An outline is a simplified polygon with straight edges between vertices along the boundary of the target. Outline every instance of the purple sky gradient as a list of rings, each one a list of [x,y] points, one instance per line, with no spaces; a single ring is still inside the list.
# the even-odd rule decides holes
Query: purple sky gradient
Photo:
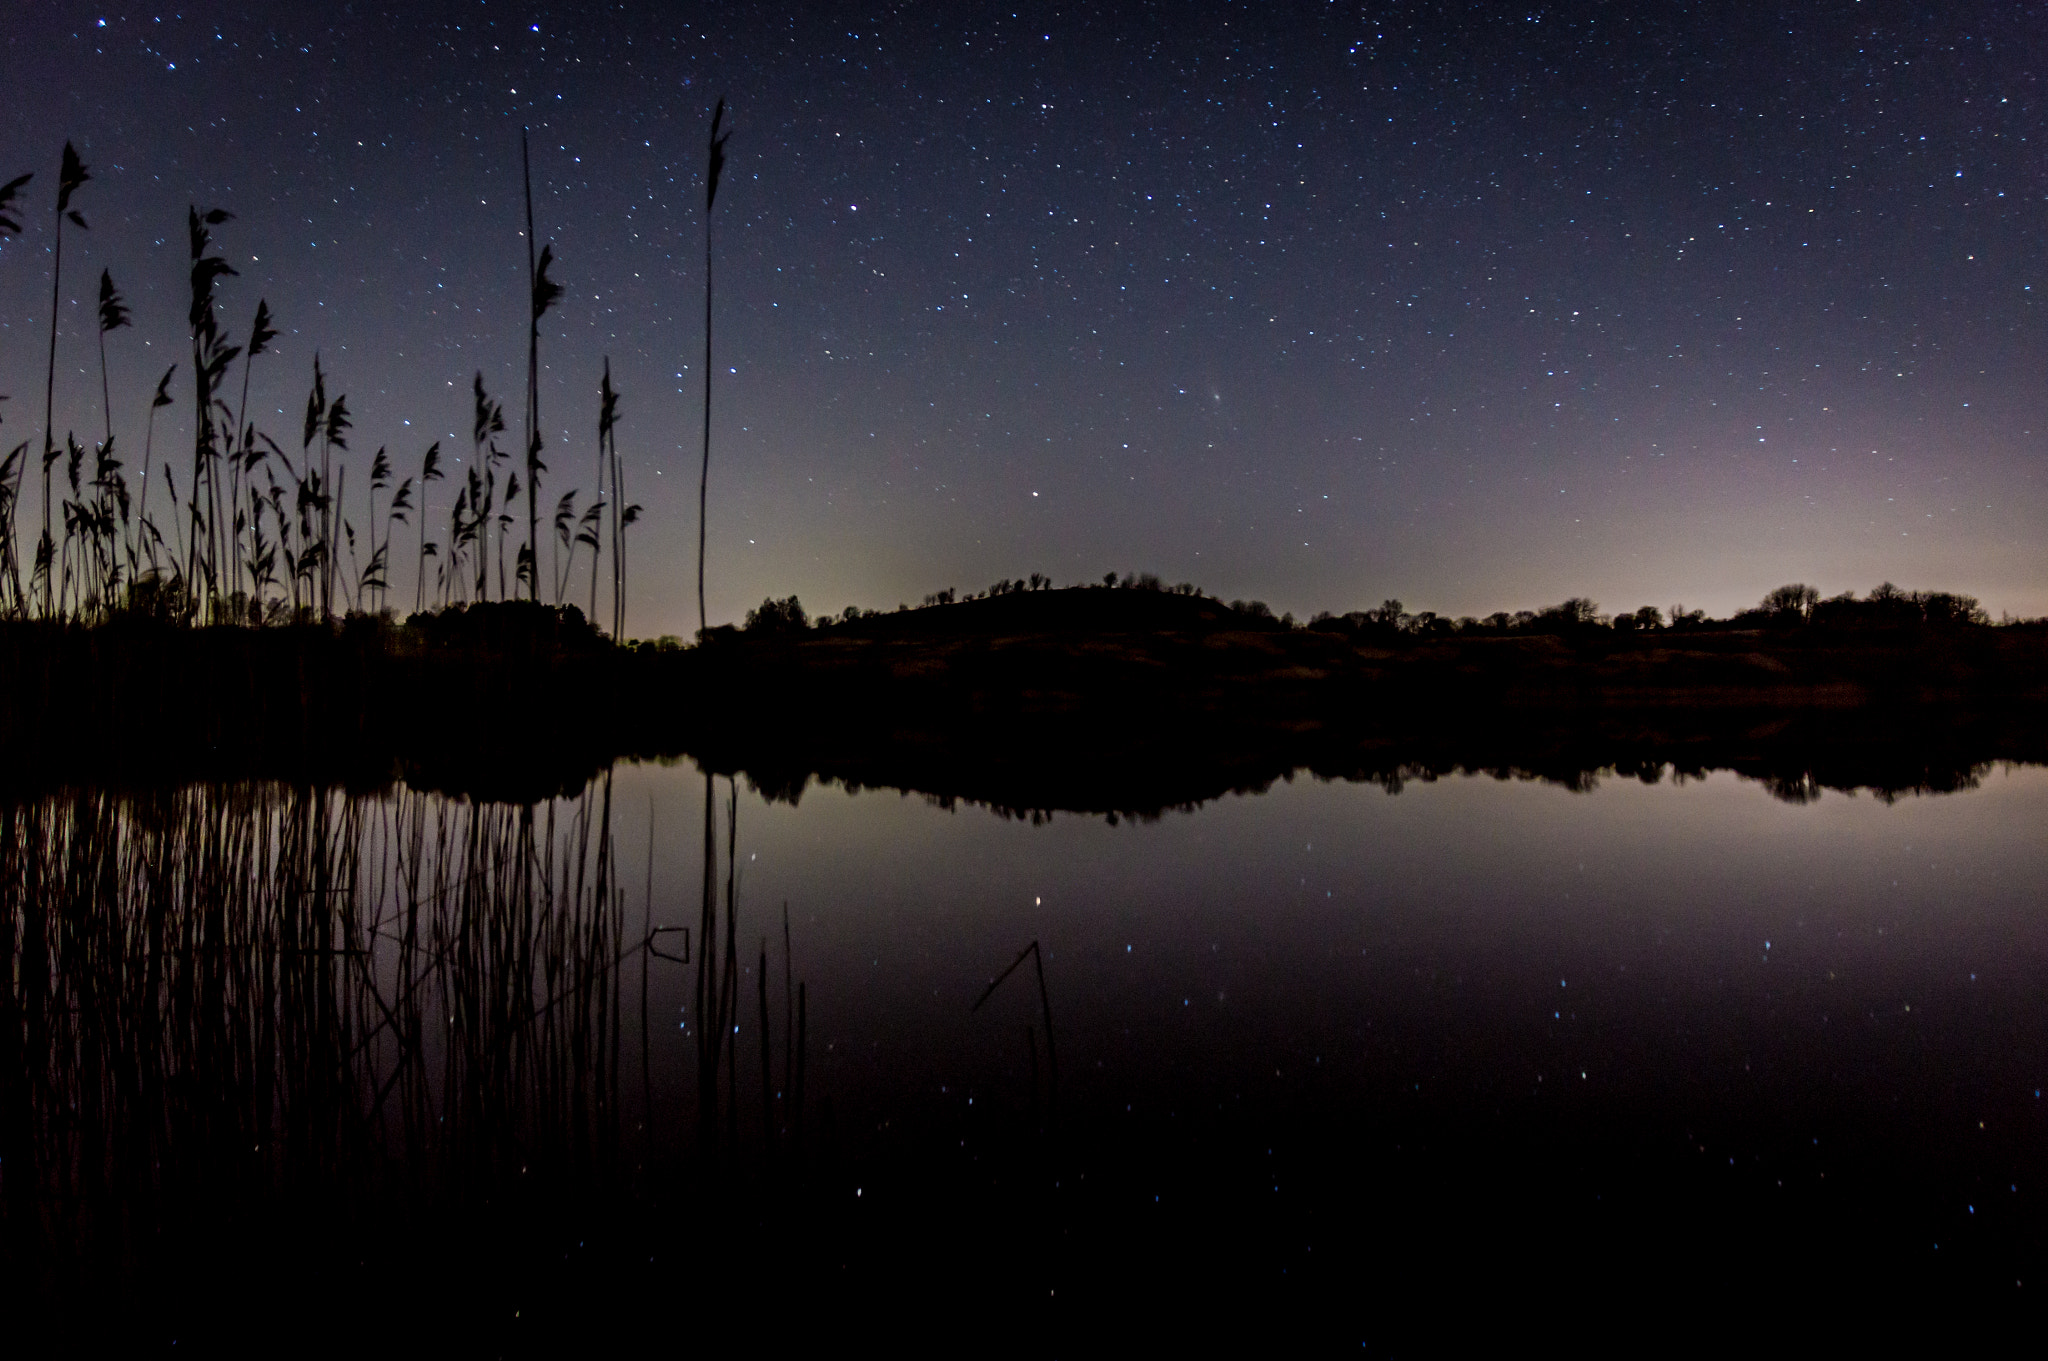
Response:
[[[92,229],[65,238],[56,425],[101,429],[93,289],[107,267],[137,318],[108,342],[117,434],[132,468],[154,379],[173,360],[185,380],[185,207],[225,207],[223,321],[238,341],[262,296],[284,332],[253,375],[260,421],[293,451],[314,351],[355,413],[352,489],[380,443],[410,473],[431,439],[465,460],[473,372],[516,413],[524,366],[519,127],[532,127],[538,222],[569,295],[543,332],[544,502],[592,486],[599,368],[612,360],[631,495],[648,509],[633,550],[632,634],[693,630],[705,141],[713,100],[731,99],[734,133],[715,226],[719,258],[708,594],[714,623],[793,591],[816,613],[1044,571],[1062,583],[1139,570],[1302,614],[1402,601],[1456,616],[1592,596],[1609,610],[1680,603],[1726,613],[1787,580],[1861,592],[1881,581],[1975,593],[1994,613],[2048,614],[2048,355],[2038,297],[2048,286],[2048,157],[2038,8],[2023,5],[1727,7],[1290,5],[755,7],[490,3],[184,6],[180,11],[37,4],[0,34],[0,181],[31,169],[25,232],[0,247],[0,442],[40,441],[56,161],[69,136],[95,176],[76,198]],[[189,461],[189,386],[156,439]],[[444,538],[451,482],[429,497],[429,534]],[[400,553],[393,596],[411,603],[412,560]]]

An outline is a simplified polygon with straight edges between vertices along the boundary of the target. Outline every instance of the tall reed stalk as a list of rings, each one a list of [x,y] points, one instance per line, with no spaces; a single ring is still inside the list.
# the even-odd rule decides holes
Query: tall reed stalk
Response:
[[[467,526],[471,540],[481,530],[482,538],[478,544],[476,594],[478,600],[488,599],[491,519],[495,501],[496,466],[504,457],[494,438],[506,429],[502,405],[488,396],[480,369],[473,379],[473,461],[467,477],[468,506],[470,518]]]
[[[232,462],[229,501],[239,507],[242,481],[244,475],[252,473],[264,454],[256,445],[254,427],[247,423],[249,394],[254,359],[264,352],[277,333],[265,299],[259,299],[243,364],[243,385],[235,419],[235,433],[231,445]],[[231,545],[229,556],[236,575],[231,588],[239,590],[240,538],[241,521],[239,508],[231,525]],[[252,509],[250,522],[253,529],[256,512]]]
[[[211,228],[232,219],[229,212],[216,208],[202,214],[194,206],[188,210],[191,303],[188,316],[191,338],[195,388],[195,428],[192,478],[188,486],[188,515],[191,531],[185,547],[186,565],[184,575],[187,591],[196,595],[201,567],[205,570],[206,594],[201,600],[212,614],[219,595],[218,466],[220,455],[215,399],[228,366],[240,352],[218,325],[213,291],[219,278],[238,274],[222,257],[211,254]],[[198,556],[203,539],[208,553],[203,560]],[[201,483],[207,487],[207,502],[202,502]]]
[[[28,445],[25,441],[0,461],[0,590],[6,593],[0,603],[8,614],[19,614],[26,610],[15,547],[18,529],[17,517],[21,479],[25,470]],[[0,185],[0,236],[18,235],[22,227],[16,202],[22,190],[34,177],[29,172]]]
[[[169,388],[177,367],[175,363],[167,368],[159,381],[151,401],[146,421],[145,452],[141,473],[139,503],[136,514],[137,536],[136,554],[138,558],[145,553],[149,556],[153,572],[157,566],[155,551],[160,542],[154,522],[148,515],[149,477],[153,447],[153,431],[156,411],[173,403]]]
[[[37,552],[37,562],[43,581],[45,615],[52,614],[52,563],[54,548],[52,537],[52,468],[56,458],[53,418],[54,380],[65,222],[69,220],[82,230],[88,229],[85,219],[70,204],[73,194],[92,178],[69,140],[63,147],[56,203],[51,305],[43,444],[43,529]]]
[[[419,542],[417,564],[415,613],[425,610],[426,564],[428,557],[438,555],[438,545],[427,540],[425,505],[427,483],[443,478],[440,466],[440,442],[436,441],[430,445],[423,458],[420,479],[422,504],[419,513]]]
[[[106,353],[106,335],[114,330],[131,326],[131,314],[114,285],[109,271],[103,269],[99,285],[98,310],[98,349],[102,373],[103,411],[105,422],[106,442],[111,445],[113,438],[111,419],[111,402]]]
[[[704,372],[702,464],[700,476],[700,501],[697,588],[701,635],[708,627],[705,600],[705,564],[708,493],[708,475],[711,431],[713,290],[712,213],[726,158],[725,146],[729,133],[723,129],[726,102],[721,96],[716,105],[709,139],[705,205]]]
[[[616,419],[618,394],[612,386],[608,355],[606,355],[601,379],[596,498],[586,515],[592,551],[589,618],[595,623],[596,617],[598,571],[602,555],[601,546],[609,448]],[[613,568],[616,575],[616,549]],[[617,590],[615,575],[614,594]]]
[[[528,572],[529,600],[539,602],[537,533],[540,475],[546,468],[539,458],[543,442],[540,424],[538,382],[538,338],[540,318],[562,297],[563,289],[548,277],[553,258],[551,242],[534,258],[535,237],[528,133],[522,128],[522,164],[525,198],[527,251],[529,271],[529,313],[525,431],[529,538],[525,556]]]

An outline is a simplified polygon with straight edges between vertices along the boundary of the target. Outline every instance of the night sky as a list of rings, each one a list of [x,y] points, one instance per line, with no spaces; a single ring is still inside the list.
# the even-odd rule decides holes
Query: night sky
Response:
[[[238,342],[265,297],[284,333],[255,369],[256,411],[294,453],[314,351],[355,414],[350,497],[380,443],[411,473],[431,439],[466,460],[473,372],[517,415],[525,370],[519,128],[531,127],[538,230],[569,293],[542,334],[545,504],[593,484],[599,369],[611,357],[631,496],[648,507],[633,556],[632,634],[693,630],[706,140],[714,100],[732,102],[730,158],[714,221],[718,263],[708,592],[713,623],[794,591],[812,611],[883,606],[1042,571],[1063,583],[1142,571],[1304,615],[1401,601],[1456,616],[1592,596],[1608,611],[1677,602],[1725,613],[1790,580],[1862,592],[1881,581],[1977,594],[1993,613],[2048,614],[2048,349],[2038,297],[2048,289],[2047,15],[2038,4],[1641,5],[685,6],[485,2],[100,8],[12,5],[0,43],[0,181],[33,169],[23,233],[0,244],[0,440],[39,442],[57,158],[68,136],[92,170],[63,262],[56,425],[101,431],[94,288],[108,267],[137,320],[108,341],[117,434],[132,467],[156,376],[182,365],[157,446],[189,449],[185,209],[224,207],[222,321]],[[453,481],[434,486],[429,534],[444,538]],[[411,557],[401,553],[394,596],[411,604]]]

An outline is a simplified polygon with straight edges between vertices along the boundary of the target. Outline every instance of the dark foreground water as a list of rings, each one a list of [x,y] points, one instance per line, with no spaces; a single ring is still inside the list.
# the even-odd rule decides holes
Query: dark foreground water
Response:
[[[525,809],[406,792],[352,797],[263,784],[124,797],[92,790],[15,806],[0,829],[13,993],[0,1032],[0,1143],[9,1315],[45,1345],[506,1354],[650,1341],[665,1349],[884,1341],[900,1348],[1069,1356],[1170,1343],[1419,1355],[1538,1338],[1626,1352],[1855,1337],[1960,1339],[2030,1311],[2048,1266],[2048,769],[1990,768],[1962,792],[1886,798],[1706,779],[1298,781],[1153,819],[1017,818],[907,795],[810,787],[793,805],[714,781],[713,876],[705,882],[706,776],[683,766],[623,766],[577,798]]]

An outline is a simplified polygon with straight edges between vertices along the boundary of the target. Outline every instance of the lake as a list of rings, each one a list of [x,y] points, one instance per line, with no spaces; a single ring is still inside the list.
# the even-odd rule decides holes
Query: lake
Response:
[[[1001,1351],[1067,1355],[1112,1341],[1275,1339],[1401,1355],[1544,1325],[1617,1347],[1743,1335],[1748,1311],[1781,1308],[1817,1335],[1995,1316],[2048,1283],[2048,913],[2048,768],[1986,765],[1956,793],[1883,795],[1716,772],[1546,781],[1473,775],[1291,781],[1155,816],[1019,815],[917,794],[808,785],[794,799],[711,778],[715,872],[705,881],[707,776],[690,764],[622,764],[577,796],[525,809],[399,789],[352,794],[267,784],[48,795],[11,805],[0,834],[15,975],[2,1063],[9,1279],[48,1330],[112,1329],[149,1343],[258,1344],[354,1298],[400,1307],[420,1342],[499,1353],[657,1327],[754,1337],[870,1326],[942,1343],[964,1315]],[[347,1309],[319,1337],[377,1333]]]

